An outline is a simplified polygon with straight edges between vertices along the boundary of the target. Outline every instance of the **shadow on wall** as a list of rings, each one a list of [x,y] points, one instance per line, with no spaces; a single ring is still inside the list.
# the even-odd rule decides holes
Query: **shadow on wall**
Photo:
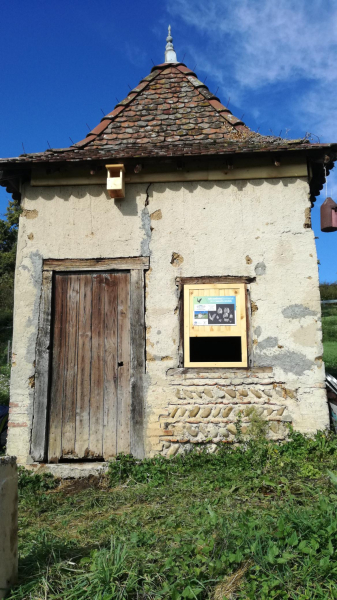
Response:
[[[209,191],[213,189],[215,185],[220,189],[227,190],[233,187],[238,191],[243,191],[248,185],[248,184],[257,188],[267,184],[274,186],[280,185],[281,182],[284,187],[286,187],[297,182],[297,178],[286,178],[278,179],[273,178],[271,179],[257,179],[237,180],[215,181],[178,182],[164,183],[157,182],[152,185],[156,185],[156,194],[165,194],[168,190],[176,193],[181,191],[183,189],[189,193],[193,193],[198,189],[202,189],[206,191]]]
[[[138,200],[139,196],[144,196],[144,203],[146,196],[146,190],[149,184],[139,184],[135,190],[132,186],[127,190],[125,199],[112,199],[109,194],[105,185],[75,186],[54,186],[50,188],[46,187],[42,188],[40,187],[28,188],[26,198],[31,201],[43,200],[47,202],[51,202],[57,198],[66,202],[72,198],[81,200],[90,198],[107,200],[111,205],[116,207],[124,216],[139,216]],[[33,210],[24,210],[26,218],[33,218],[38,216],[30,213],[38,212]]]

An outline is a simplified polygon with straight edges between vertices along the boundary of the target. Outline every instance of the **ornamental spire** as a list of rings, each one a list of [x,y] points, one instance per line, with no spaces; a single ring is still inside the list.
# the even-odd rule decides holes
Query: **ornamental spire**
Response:
[[[165,63],[178,63],[176,53],[174,50],[173,43],[172,44],[173,39],[171,35],[171,27],[169,24],[168,31],[168,35],[166,39],[167,42],[165,52]]]

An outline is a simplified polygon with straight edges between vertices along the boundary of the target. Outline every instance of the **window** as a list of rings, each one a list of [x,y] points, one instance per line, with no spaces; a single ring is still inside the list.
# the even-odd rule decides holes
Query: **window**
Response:
[[[210,283],[184,285],[184,367],[247,367],[247,335],[246,312],[246,287],[244,283],[224,282],[214,284]]]

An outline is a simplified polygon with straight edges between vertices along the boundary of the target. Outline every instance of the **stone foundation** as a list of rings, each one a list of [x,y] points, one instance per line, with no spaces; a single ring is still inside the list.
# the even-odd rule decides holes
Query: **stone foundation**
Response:
[[[184,452],[196,444],[207,444],[212,451],[221,443],[235,442],[237,433],[236,422],[241,415],[241,433],[248,436],[252,413],[258,415],[267,422],[267,437],[273,440],[284,440],[287,436],[288,430],[287,423],[293,422],[287,409],[289,405],[296,402],[296,389],[287,389],[282,382],[276,382],[271,368],[242,371],[232,371],[196,373],[187,369],[170,369],[168,374],[171,379],[169,394],[170,398],[163,413],[159,416],[161,451],[165,456],[173,456],[179,452]]]

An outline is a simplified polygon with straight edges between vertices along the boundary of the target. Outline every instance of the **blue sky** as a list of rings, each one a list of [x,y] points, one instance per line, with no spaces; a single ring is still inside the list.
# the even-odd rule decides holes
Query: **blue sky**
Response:
[[[337,0],[196,0],[126,0],[122,3],[114,0],[59,0],[52,2],[37,0],[4,0],[1,7],[0,37],[1,75],[0,113],[0,157],[15,156],[24,152],[44,151],[47,147],[64,147],[83,138],[100,120],[103,112],[107,113],[150,71],[153,65],[163,62],[167,27],[170,22],[178,59],[194,70],[215,94],[240,118],[250,127],[263,133],[298,138],[310,133],[322,142],[337,142],[336,98],[337,94]],[[336,243],[337,233],[322,234],[319,227],[319,208],[325,197],[325,189],[312,210],[313,225],[316,236],[321,280],[337,281]],[[337,199],[337,167],[328,180],[328,194]],[[5,212],[8,196],[0,187],[0,212]]]

